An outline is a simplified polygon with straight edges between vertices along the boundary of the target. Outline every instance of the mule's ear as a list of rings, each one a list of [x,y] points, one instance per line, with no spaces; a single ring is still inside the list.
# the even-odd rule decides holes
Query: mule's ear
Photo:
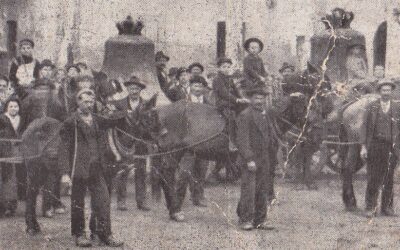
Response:
[[[317,67],[316,67],[309,62],[307,62],[307,71],[311,74],[316,73],[320,73],[320,72]]]
[[[157,92],[156,94],[155,94],[147,101],[146,102],[144,105],[144,108],[145,110],[149,110],[155,107],[156,105],[158,94]]]

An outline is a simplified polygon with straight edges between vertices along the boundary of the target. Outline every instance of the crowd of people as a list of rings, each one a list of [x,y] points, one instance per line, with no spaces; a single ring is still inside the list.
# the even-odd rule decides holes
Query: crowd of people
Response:
[[[0,121],[1,155],[2,159],[21,155],[20,149],[21,137],[27,127],[37,118],[50,111],[37,109],[35,91],[46,87],[56,94],[56,103],[63,109],[57,111],[55,116],[62,124],[59,134],[61,138],[56,167],[48,169],[47,178],[41,183],[43,194],[42,212],[44,217],[50,218],[66,212],[66,208],[60,199],[60,183],[68,183],[72,184],[71,197],[71,232],[75,239],[77,246],[86,247],[91,246],[94,241],[114,247],[120,246],[124,243],[114,238],[111,230],[110,197],[112,190],[112,178],[116,178],[117,209],[124,211],[128,209],[126,202],[127,195],[126,188],[129,171],[122,171],[116,176],[110,173],[110,167],[117,164],[118,159],[107,157],[105,146],[108,144],[105,129],[116,126],[122,117],[107,119],[95,113],[105,107],[112,111],[123,110],[131,114],[132,120],[145,105],[145,100],[141,96],[141,91],[147,87],[138,77],[132,76],[128,81],[122,82],[116,79],[108,79],[104,73],[92,71],[84,61],[58,69],[51,61],[46,59],[40,62],[33,57],[34,42],[28,38],[19,42],[19,56],[12,61],[8,77],[0,75],[0,104],[1,112]],[[260,53],[263,49],[263,42],[256,38],[250,38],[243,44],[247,54],[243,61],[243,72],[233,72],[231,59],[226,57],[219,58],[216,63],[216,72],[209,72],[205,76],[205,68],[201,63],[195,62],[186,67],[172,67],[167,71],[168,56],[161,51],[156,53],[155,57],[157,76],[161,89],[172,103],[182,100],[215,106],[225,119],[227,133],[229,137],[229,150],[238,152],[244,160],[244,166],[241,172],[241,195],[237,210],[241,229],[246,230],[259,229],[269,230],[273,228],[267,223],[267,206],[274,198],[273,188],[274,168],[277,163],[278,140],[274,125],[274,113],[270,112],[272,105],[284,96],[308,95],[309,87],[293,81],[296,67],[287,63],[282,64],[279,77],[267,73]],[[173,210],[169,207],[171,219],[178,222],[186,220],[181,210],[187,187],[191,189],[193,206],[207,207],[204,191],[208,162],[189,155],[183,158],[190,176],[178,173],[176,187],[177,202]],[[1,165],[0,192],[0,216],[14,216],[19,200],[27,199],[26,195],[33,195],[26,189],[30,187],[25,164],[3,161]],[[146,201],[146,159],[136,159],[135,164],[135,183],[137,208],[148,212],[151,208]],[[120,108],[117,104],[107,105],[103,82],[127,92],[127,98]],[[90,193],[92,213],[90,222],[91,238],[87,238],[85,232],[84,202],[87,189]],[[27,234],[34,235],[40,232],[40,226],[27,217]],[[354,58],[348,61],[349,69],[355,64],[365,67]],[[148,151],[146,147],[138,147],[136,153],[145,155]],[[220,166],[212,170],[211,176],[218,179]],[[378,89],[388,91],[385,86],[394,86],[385,82],[378,85]],[[376,66],[377,78],[381,78],[380,68]],[[382,113],[387,114],[387,106]],[[386,154],[391,149],[384,148]],[[387,129],[382,127],[382,134]],[[365,77],[357,75],[352,78]]]

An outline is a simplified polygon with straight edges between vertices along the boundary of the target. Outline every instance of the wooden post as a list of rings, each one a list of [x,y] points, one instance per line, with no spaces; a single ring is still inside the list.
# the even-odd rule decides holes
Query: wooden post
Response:
[[[16,56],[17,52],[17,45],[16,47],[17,39],[17,22],[13,20],[9,20],[8,22],[7,20],[7,49],[9,58],[13,58]]]
[[[226,22],[218,22],[217,25],[217,58],[225,57],[226,47]]]

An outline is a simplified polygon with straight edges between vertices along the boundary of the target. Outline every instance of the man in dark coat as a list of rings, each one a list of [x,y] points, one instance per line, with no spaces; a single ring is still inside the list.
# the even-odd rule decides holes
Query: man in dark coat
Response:
[[[131,77],[131,79],[124,83],[129,93],[126,104],[129,118],[132,122],[136,122],[138,120],[138,116],[143,109],[145,104],[145,102],[140,95],[141,91],[147,87],[136,77]],[[149,211],[150,209],[146,203],[146,159],[135,159],[134,163],[135,165],[135,193],[137,205],[137,209],[144,211]],[[127,192],[126,188],[130,171],[127,169],[116,178],[117,200],[118,200],[117,209],[123,211],[127,210],[126,202]],[[133,142],[130,138],[128,143],[136,143],[136,149],[135,154],[147,154],[147,145],[142,143]],[[131,131],[134,127],[130,126],[121,128],[123,130],[135,135],[138,131]]]
[[[91,192],[92,213],[94,213],[98,222],[97,233],[101,242],[112,247],[118,247],[124,244],[112,236],[111,228],[110,209],[110,198],[108,188],[105,179],[106,164],[105,159],[107,140],[105,136],[105,129],[116,124],[116,121],[112,122],[94,114],[93,112],[95,103],[94,92],[89,89],[82,89],[77,94],[78,107],[77,112],[72,114],[64,123],[60,131],[61,143],[60,147],[59,162],[61,168],[65,174],[70,174],[72,182],[71,205],[71,233],[75,238],[77,246],[84,247],[91,246],[91,242],[86,237],[84,232],[85,228],[84,203],[87,188]]]
[[[393,203],[393,184],[394,172],[399,154],[399,135],[400,105],[392,100],[392,92],[396,85],[390,80],[382,79],[377,88],[380,94],[380,98],[372,103],[368,107],[366,115],[366,131],[362,146],[361,155],[363,158],[367,158],[367,173],[368,179],[365,202],[366,204],[366,215],[369,217],[375,216],[377,212],[377,201],[380,189],[382,193],[381,209],[382,215],[389,216],[394,216]]]
[[[160,85],[161,90],[165,93],[168,89],[169,86],[168,85],[169,82],[168,77],[166,70],[166,63],[171,59],[162,52],[163,51],[158,51],[155,56],[156,68],[158,81]]]
[[[230,140],[230,149],[234,149],[235,133],[235,120],[236,114],[239,104],[244,103],[248,103],[248,99],[242,98],[238,90],[231,77],[231,72],[232,60],[228,58],[220,58],[217,63],[218,69],[218,73],[213,82],[213,87],[215,95],[216,108],[220,111],[227,121],[227,127]]]
[[[237,140],[239,151],[245,162],[245,165],[242,170],[242,179],[240,200],[237,208],[237,212],[241,229],[246,230],[251,230],[255,228],[262,229],[272,229],[266,225],[268,192],[270,187],[269,184],[272,180],[271,171],[271,158],[270,156],[272,140],[271,120],[268,115],[267,111],[265,107],[267,93],[261,87],[247,92],[251,99],[251,105],[239,115],[237,123],[238,127],[238,133]]]
[[[19,98],[23,98],[27,94],[26,89],[30,88],[32,81],[39,78],[39,68],[40,64],[38,60],[33,57],[33,51],[35,44],[31,39],[22,39],[19,43],[19,48],[20,56],[19,56],[12,60],[10,68],[9,76],[12,86],[15,90]]]
[[[189,183],[190,187],[192,201],[194,206],[203,207],[207,206],[204,196],[204,187],[207,170],[207,166],[208,162],[196,157],[193,153],[188,152],[187,151],[180,162],[180,167],[177,176],[177,190],[176,190],[179,209],[181,209],[186,193],[187,187]],[[207,82],[203,77],[199,76],[193,76],[190,81],[190,93],[188,99],[188,101],[195,103],[207,104],[211,104],[208,98],[205,94],[205,89],[207,86]]]
[[[187,99],[189,94],[190,82],[189,84],[190,78],[190,74],[187,68],[183,67],[179,68],[177,72],[176,77],[178,81],[176,84],[170,86],[167,91],[166,94],[169,99],[173,102],[175,102],[183,99]]]

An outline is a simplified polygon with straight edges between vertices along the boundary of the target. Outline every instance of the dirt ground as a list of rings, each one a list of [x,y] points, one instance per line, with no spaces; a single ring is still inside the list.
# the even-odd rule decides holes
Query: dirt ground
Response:
[[[361,215],[345,212],[342,205],[340,179],[335,178],[328,180],[318,180],[319,190],[315,191],[298,191],[293,189],[293,185],[278,179],[276,188],[279,204],[272,207],[268,216],[272,225],[276,227],[276,231],[262,231],[256,230],[249,232],[240,231],[237,227],[236,207],[239,196],[239,185],[222,185],[214,186],[206,188],[206,195],[209,201],[209,208],[203,208],[193,207],[188,199],[184,208],[187,219],[185,223],[177,223],[170,221],[163,201],[159,204],[152,202],[153,211],[149,212],[142,212],[136,209],[131,184],[128,204],[130,208],[127,212],[116,211],[116,203],[114,195],[112,206],[112,224],[115,235],[126,242],[124,249],[368,249],[400,249],[400,227],[399,218],[378,217],[372,220],[367,219]],[[70,233],[69,213],[50,219],[39,217],[39,222],[42,226],[43,234],[35,237],[28,237],[24,231],[25,227],[23,213],[24,204],[20,203],[16,218],[0,219],[0,249],[75,249]],[[358,180],[355,184],[359,206],[362,208],[364,204],[365,181]],[[399,185],[395,185],[395,200],[399,200]],[[64,202],[69,205],[69,197],[64,197]],[[395,210],[400,211],[398,204]],[[108,249],[103,246],[99,249]]]

